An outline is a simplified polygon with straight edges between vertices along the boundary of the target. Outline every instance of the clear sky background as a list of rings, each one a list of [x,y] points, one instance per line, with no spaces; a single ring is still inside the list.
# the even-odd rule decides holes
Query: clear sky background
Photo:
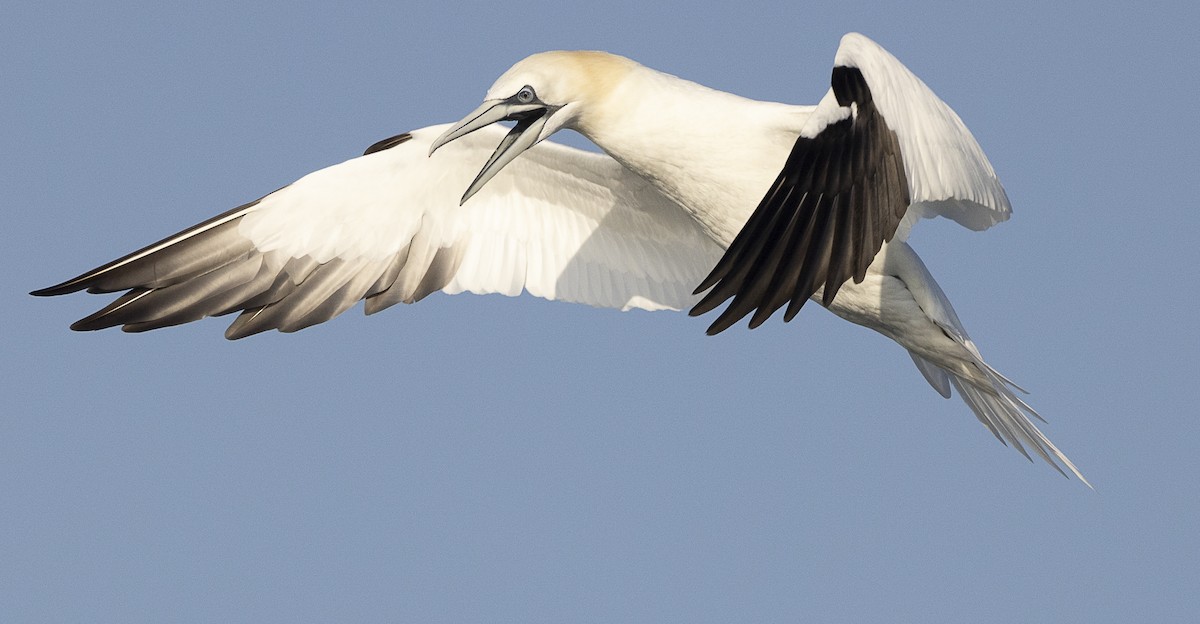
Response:
[[[1199,622],[1200,429],[1197,406],[1200,196],[1200,49],[1196,3],[1133,3],[1126,10],[1093,3],[838,3],[490,2],[410,3],[15,3],[0,23],[0,154],[5,224],[0,233],[0,295],[6,328],[0,365],[0,621],[209,622],[395,621],[400,622]],[[992,365],[1032,391],[1030,402],[1051,421],[1043,428],[1096,485],[1096,492],[998,444],[958,399],[941,400],[895,344],[811,305],[794,321],[705,337],[707,322],[672,313],[622,313],[520,297],[437,296],[366,319],[359,308],[315,329],[226,342],[224,318],[141,335],[69,332],[67,325],[109,300],[80,294],[46,301],[27,295],[342,159],[393,133],[457,119],[476,106],[495,76],[528,53],[555,48],[603,48],[701,83],[761,99],[813,104],[824,94],[839,37],[861,30],[892,51],[959,112],[989,155],[1014,204],[1014,219],[983,234],[928,221],[911,238]]]

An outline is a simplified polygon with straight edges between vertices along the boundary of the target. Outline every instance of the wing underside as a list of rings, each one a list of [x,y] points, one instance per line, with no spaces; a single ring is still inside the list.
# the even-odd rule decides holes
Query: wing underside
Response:
[[[443,129],[434,126],[373,144],[364,156],[315,172],[277,191],[35,295],[57,295],[75,291],[126,292],[109,305],[72,325],[73,330],[94,330],[121,325],[125,331],[144,331],[240,311],[225,336],[234,339],[273,329],[288,332],[325,322],[364,299],[369,314],[399,303],[413,303],[436,291],[516,294],[527,291],[538,296],[613,308],[678,309],[694,302],[690,290],[721,252],[676,205],[607,157],[545,142],[529,151],[468,203],[459,207],[458,196],[499,139],[501,128],[483,130],[427,156],[429,144]]]

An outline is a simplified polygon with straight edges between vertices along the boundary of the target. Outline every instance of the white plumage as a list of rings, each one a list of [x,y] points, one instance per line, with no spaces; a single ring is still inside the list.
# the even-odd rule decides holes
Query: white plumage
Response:
[[[262,200],[238,228],[261,252],[278,251],[285,257],[311,257],[321,264],[335,258],[369,262],[367,273],[381,274],[408,247],[400,282],[415,283],[425,276],[429,260],[440,250],[451,250],[460,266],[440,289],[452,295],[461,292],[519,295],[523,289],[536,296],[612,308],[678,309],[692,301],[691,291],[722,252],[687,217],[640,178],[601,155],[547,142],[528,151],[470,201],[458,206],[458,198],[503,135],[504,129],[491,126],[427,156],[431,142],[447,128],[438,125],[411,132],[411,138],[400,145],[312,173]],[[396,302],[411,298],[412,288],[395,288]],[[658,251],[665,246],[674,252],[666,256]]]
[[[843,318],[878,331],[905,347],[928,382],[946,398],[954,387],[983,424],[1004,442],[1030,448],[1061,472],[1060,463],[1082,479],[1078,470],[1032,423],[1036,413],[1013,393],[1018,388],[985,363],[944,294],[905,239],[914,220],[942,215],[978,231],[1010,217],[1009,201],[983,151],[957,115],[901,63],[865,36],[846,34],[835,57],[832,87],[815,107],[752,101],[655,71],[621,57],[599,52],[549,52],[523,59],[495,82],[481,106],[456,125],[420,129],[376,144],[364,156],[309,174],[285,188],[36,295],[128,290],[109,306],[71,326],[85,330],[116,326],[136,332],[241,311],[225,334],[234,339],[270,329],[293,331],[333,318],[364,298],[368,314],[400,302],[412,303],[435,291],[519,294],[618,308],[711,310],[733,299],[709,329],[715,334],[751,312],[753,328],[786,304],[789,320],[810,297]],[[562,128],[578,130],[607,152],[600,155],[541,141]],[[516,122],[507,134],[493,123],[504,120]]]
[[[914,218],[946,216],[973,230],[981,230],[1008,219],[1012,211],[1007,196],[983,151],[957,114],[906,67],[876,43],[860,35],[845,36],[835,58],[835,65],[846,65],[860,68],[870,84],[872,93],[881,111],[897,134],[905,159],[905,170],[912,192],[909,214]]]

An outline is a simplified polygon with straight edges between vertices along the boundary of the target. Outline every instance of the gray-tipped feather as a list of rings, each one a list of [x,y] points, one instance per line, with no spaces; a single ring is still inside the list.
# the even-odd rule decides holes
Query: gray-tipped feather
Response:
[[[418,232],[417,239],[389,258],[334,259],[321,263],[310,257],[282,257],[278,251],[261,252],[237,229],[243,217],[259,203],[258,199],[58,285],[31,293],[42,297],[86,290],[93,292],[128,291],[106,306],[70,326],[75,330],[89,331],[118,326],[129,332],[141,332],[235,312],[242,312],[226,331],[226,338],[235,339],[273,329],[289,333],[329,320],[348,309],[365,296],[368,300],[366,311],[371,314],[398,302],[412,303],[446,286],[456,275],[466,248],[462,244],[439,249]]]
[[[446,286],[457,272],[467,247],[463,243],[445,248],[431,249],[419,232],[410,245],[401,252],[371,289],[371,293],[367,295],[365,311],[368,315],[376,313],[398,303],[413,303]],[[386,278],[391,283],[381,288]]]
[[[54,296],[86,289],[93,293],[115,292],[136,287],[155,288],[168,285],[206,272],[231,260],[253,248],[249,240],[237,234],[237,225],[243,216],[260,202],[260,198],[229,211],[57,285],[31,292],[35,296]]]
[[[145,295],[130,303],[96,318],[90,326],[82,329],[98,329],[126,324],[126,331],[140,331],[179,324],[202,318],[216,311],[209,302],[211,298],[244,284],[257,274],[261,261],[261,254],[249,255],[189,280],[161,288],[150,289]]]

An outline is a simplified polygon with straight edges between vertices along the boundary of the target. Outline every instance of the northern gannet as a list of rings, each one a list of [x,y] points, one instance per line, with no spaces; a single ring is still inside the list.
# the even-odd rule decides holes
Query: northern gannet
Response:
[[[1010,203],[984,153],[957,115],[889,52],[861,34],[844,35],[834,59],[831,88],[814,107],[762,102],[711,89],[601,51],[544,52],[518,62],[492,85],[480,107],[452,126],[426,127],[378,142],[358,158],[311,173],[283,188],[35,295],[127,291],[109,305],[72,325],[76,331],[119,326],[133,333],[240,311],[225,336],[232,340],[275,328],[288,333],[328,320],[365,298],[366,314],[421,299],[434,291],[521,294],[623,309],[685,309],[701,315],[733,299],[708,330],[717,334],[748,315],[753,329],[786,304],[789,321],[810,297],[844,319],[874,329],[905,347],[923,376],[945,398],[955,388],[982,423],[1000,440],[1030,457],[1026,445],[1065,475],[1060,463],[1086,483],[1081,473],[1032,423],[1037,413],[1013,392],[1021,389],[985,363],[939,286],[905,239],[912,224],[923,217],[946,216],[974,231],[1009,218]],[[562,128],[577,130],[605,152],[592,153],[544,141]],[[516,122],[508,132],[495,123]]]

